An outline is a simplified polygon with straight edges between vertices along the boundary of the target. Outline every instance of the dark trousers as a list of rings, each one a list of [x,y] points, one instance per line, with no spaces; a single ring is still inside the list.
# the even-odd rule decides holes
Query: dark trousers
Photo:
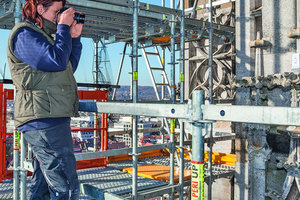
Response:
[[[50,198],[52,200],[75,200],[79,199],[79,186],[78,177],[76,171],[76,161],[74,155],[70,124],[68,123],[64,123],[53,127],[40,130],[26,131],[22,133],[27,142],[31,145],[34,156],[33,162],[34,172],[32,178],[30,190],[27,199],[30,200],[45,200]]]

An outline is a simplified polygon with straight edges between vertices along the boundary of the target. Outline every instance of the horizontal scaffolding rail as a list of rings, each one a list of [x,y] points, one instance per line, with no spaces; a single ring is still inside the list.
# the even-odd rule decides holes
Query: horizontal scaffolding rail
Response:
[[[203,119],[192,119],[192,114],[194,111],[191,104],[155,104],[155,106],[150,103],[138,103],[134,104],[130,103],[121,103],[99,102],[81,102],[79,105],[81,111],[94,112],[118,114],[122,114],[144,116],[151,116],[171,118],[180,118],[189,120],[193,123],[204,123],[218,120],[219,121],[225,121],[249,123],[277,125],[300,126],[300,108],[292,107],[282,107],[260,106],[248,106],[226,105],[202,105]],[[280,113],[280,117],[276,114]]]

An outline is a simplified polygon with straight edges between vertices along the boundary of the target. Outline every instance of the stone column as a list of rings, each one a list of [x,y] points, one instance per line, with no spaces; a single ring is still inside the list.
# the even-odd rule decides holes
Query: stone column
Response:
[[[248,134],[248,147],[247,149],[249,161],[249,199],[254,200],[264,200],[266,191],[266,162],[270,159],[271,149],[270,149],[266,139],[268,127],[267,125],[250,124],[246,127]]]

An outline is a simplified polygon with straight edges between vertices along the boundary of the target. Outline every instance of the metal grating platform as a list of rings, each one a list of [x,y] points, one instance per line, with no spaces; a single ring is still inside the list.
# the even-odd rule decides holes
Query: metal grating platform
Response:
[[[132,161],[123,161],[108,163],[107,167],[102,167],[87,169],[78,170],[78,175],[80,182],[81,186],[92,186],[95,191],[95,189],[101,192],[102,194],[106,192],[113,194],[122,196],[131,194],[132,188],[132,175],[127,173],[121,172],[121,170],[125,168],[132,167]],[[138,191],[159,187],[167,185],[167,183],[139,176],[137,182]],[[232,176],[234,172],[234,167],[226,165],[214,164],[213,167],[213,176],[220,178],[227,178]],[[13,180],[11,179],[9,180],[4,180],[3,183],[0,183],[0,200],[12,200],[13,198],[12,191],[13,193]],[[169,166],[170,158],[167,156],[154,156],[156,157],[151,157],[139,159],[138,166],[153,164]],[[94,200],[95,198],[87,195],[81,194],[80,200]],[[191,169],[191,160],[185,159],[185,167],[186,171]],[[208,175],[207,165],[205,167],[205,173],[207,179]],[[28,189],[30,185],[30,177],[27,178]],[[175,167],[179,167],[175,158]]]
[[[132,189],[132,175],[130,174],[124,173],[116,169],[118,164],[114,165],[116,167],[108,168],[101,167],[88,169],[78,170],[78,175],[81,185],[91,185],[95,188],[99,189],[103,192],[108,192],[113,194],[122,195],[126,194],[131,193]],[[8,180],[4,180],[3,183],[0,183],[0,200],[13,200],[13,179]],[[151,188],[166,185],[167,183],[162,182],[142,177],[138,177],[137,184],[138,190],[148,189]],[[80,200],[92,200],[96,198],[94,198],[87,195],[81,194]],[[28,189],[30,185],[30,177],[28,177],[27,182]],[[124,165],[120,163],[119,167]],[[130,161],[129,162],[125,165],[129,165]]]
[[[100,168],[87,169],[78,171],[79,179],[81,185],[93,186],[94,189],[101,191],[101,193],[106,192],[118,195],[124,195],[128,194],[132,192],[132,174],[124,173],[114,168],[115,167],[118,168],[121,166],[127,165],[128,166],[130,162],[126,163],[122,162],[123,163],[116,163],[116,165],[113,165],[114,167]],[[150,188],[166,185],[167,183],[155,180],[142,177],[138,177],[137,182],[137,190],[149,189]]]

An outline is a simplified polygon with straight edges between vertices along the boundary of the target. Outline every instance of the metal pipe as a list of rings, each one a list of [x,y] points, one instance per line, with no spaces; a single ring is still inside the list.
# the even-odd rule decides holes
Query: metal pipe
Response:
[[[165,70],[165,47],[161,47],[162,51],[162,59],[161,61],[163,69]],[[162,86],[161,95],[161,99],[164,100],[165,98],[165,86]],[[162,81],[163,85],[165,83],[165,79],[163,73],[162,75]],[[162,0],[162,7],[165,7],[165,0]],[[162,120],[162,127],[164,127],[164,120]],[[163,134],[162,142],[164,143],[164,136]]]
[[[96,84],[100,83],[98,81],[98,71],[99,73],[98,64],[98,56],[99,58],[98,51],[98,44],[99,40],[95,39],[93,39],[94,45],[94,63],[95,67],[94,78],[94,83]]]
[[[18,200],[19,198],[19,189],[20,191],[19,184],[19,145],[19,131],[16,129],[14,129],[14,142],[13,161],[14,170],[13,175],[13,200]],[[15,24],[16,24],[20,23],[21,19],[20,20],[21,12],[21,2],[20,0],[16,0],[15,9]],[[25,186],[26,188],[26,185]]]
[[[114,85],[118,85],[119,83],[119,81],[123,65],[126,52],[127,44],[128,43],[125,43],[123,51],[122,56],[119,67],[118,76],[117,74],[116,84]],[[112,100],[116,100],[115,99],[117,88],[114,88],[113,97],[112,95]]]
[[[21,8],[22,10],[21,5],[21,0],[16,0],[15,3],[15,14],[14,12],[15,20],[15,24],[17,24],[21,22]]]
[[[162,61],[161,59],[162,66],[165,72],[165,47],[162,47]],[[165,98],[165,86],[162,86],[161,95],[161,99],[164,100]],[[162,75],[162,84],[166,83],[165,82],[165,78],[163,73]]]
[[[192,12],[190,18],[194,18],[195,12],[196,12],[196,8],[198,3],[198,0],[195,0],[192,8]]]
[[[163,86],[165,85],[161,86],[161,100],[164,100],[165,98],[165,86]],[[165,79],[163,74],[161,74],[162,76],[162,84],[165,84]]]
[[[175,81],[175,16],[173,15],[171,15],[171,19],[170,23],[171,29],[170,33],[171,39],[171,64],[170,70],[171,84],[171,92],[170,99],[173,104],[175,103],[175,90],[176,86]],[[170,154],[170,184],[171,186],[174,185],[174,158],[175,146],[174,144],[175,138],[174,134],[171,133],[170,138],[171,145]],[[175,9],[175,0],[170,0],[170,7],[173,9]],[[172,192],[169,199],[172,200],[173,200],[174,194],[174,192]]]
[[[95,67],[94,78],[94,83],[97,84],[99,83],[98,76],[99,70],[99,66],[98,57],[99,59],[98,51],[99,45],[98,47],[99,40],[95,39],[93,39],[94,43],[94,63]],[[97,148],[98,144],[97,146],[98,133],[97,135],[98,131],[96,130],[94,130],[94,139],[93,144],[94,142],[94,147],[93,151],[96,152]],[[94,117],[94,127],[97,128],[98,128],[98,116],[97,112],[95,112]],[[96,88],[95,88],[96,90],[98,89]],[[97,102],[96,100],[95,102]]]
[[[209,30],[209,100],[210,104],[213,104],[213,79],[212,75],[213,59],[213,50],[212,52],[213,44],[213,31],[212,14],[212,0],[209,0],[209,21],[210,25]]]
[[[165,47],[161,47],[162,49],[162,66],[165,71]],[[165,98],[165,86],[162,86],[161,95],[161,100],[164,100]],[[163,73],[162,75],[162,84],[166,83],[165,82],[165,79]],[[162,7],[165,7],[165,0],[162,0]],[[162,143],[164,143],[164,133],[162,136]],[[162,120],[162,127],[164,127],[164,120]]]
[[[212,0],[209,0],[209,21],[210,25],[209,34],[209,100],[210,104],[213,104],[213,61],[213,31],[212,12]],[[209,152],[209,157],[208,168],[209,174],[208,191],[208,200],[211,200],[212,196],[211,197],[212,193],[212,145],[213,141],[212,134],[212,124],[210,124],[209,137],[210,137]]]
[[[14,143],[13,160],[13,167],[14,171],[13,176],[13,200],[18,200],[19,198],[19,145],[19,133],[18,129],[14,129]]]
[[[137,103],[138,99],[138,18],[139,0],[134,0],[133,3],[134,3],[133,8],[133,41],[132,50],[133,48],[132,55],[132,61],[133,65],[132,76],[133,96],[132,94],[133,103]],[[138,160],[137,158],[138,154],[137,143],[137,130],[138,116],[134,115],[133,118],[132,131],[133,129],[133,150],[132,154],[133,158],[133,171],[132,192],[132,199],[135,200],[137,199],[137,164]]]
[[[299,26],[300,28],[300,2],[298,1],[296,1],[297,6],[296,4],[297,10],[296,9],[297,14],[297,26],[300,30]],[[298,37],[297,42],[297,53],[300,53],[300,40]]]
[[[98,138],[99,138],[97,133],[99,132],[96,130],[94,130],[94,142],[93,140],[94,144],[94,148],[93,151],[96,152],[98,148],[98,146],[97,142]],[[95,112],[94,117],[94,128],[98,128],[98,114],[99,113]],[[96,99],[95,102],[97,102]]]
[[[191,189],[191,193],[192,199],[195,199],[204,200],[204,145],[204,139],[203,135],[204,127],[205,127],[203,123],[197,123],[197,121],[202,120],[202,111],[201,107],[204,103],[204,91],[202,90],[197,90],[193,92],[192,101],[193,112],[192,115],[192,119],[195,123],[192,123],[192,130],[191,130],[193,138],[192,141],[192,172]]]
[[[170,49],[171,51],[170,59],[171,61],[170,66],[171,64],[170,71],[170,75],[171,81],[170,79],[171,87],[171,102],[174,103],[175,103],[175,91],[176,87],[175,80],[175,16],[173,15],[171,15],[170,25],[171,27],[170,35],[171,39],[170,43],[171,47]],[[175,0],[170,0],[170,4],[173,9],[175,8]]]
[[[209,129],[210,130],[205,130],[209,132],[209,144],[208,142],[209,149],[208,166],[209,177],[208,186],[208,200],[211,200],[212,198],[212,186],[213,182],[212,165],[212,152],[213,144],[212,127],[212,123],[208,124],[207,125]]]
[[[26,184],[27,184],[26,180],[27,174],[27,170],[25,170],[24,165],[26,154],[26,147],[25,140],[22,134],[21,136],[21,151],[20,168],[20,182],[21,180],[20,187],[21,185],[20,190],[21,200],[26,200]]]
[[[181,37],[180,44],[180,103],[183,104],[184,102],[184,79],[185,59],[185,11],[184,0],[180,0],[180,6],[182,11],[181,16],[181,27],[180,32]],[[184,174],[184,123],[182,120],[180,123],[180,170],[179,183],[180,187],[179,200],[183,200],[183,192],[184,186],[183,188]]]

